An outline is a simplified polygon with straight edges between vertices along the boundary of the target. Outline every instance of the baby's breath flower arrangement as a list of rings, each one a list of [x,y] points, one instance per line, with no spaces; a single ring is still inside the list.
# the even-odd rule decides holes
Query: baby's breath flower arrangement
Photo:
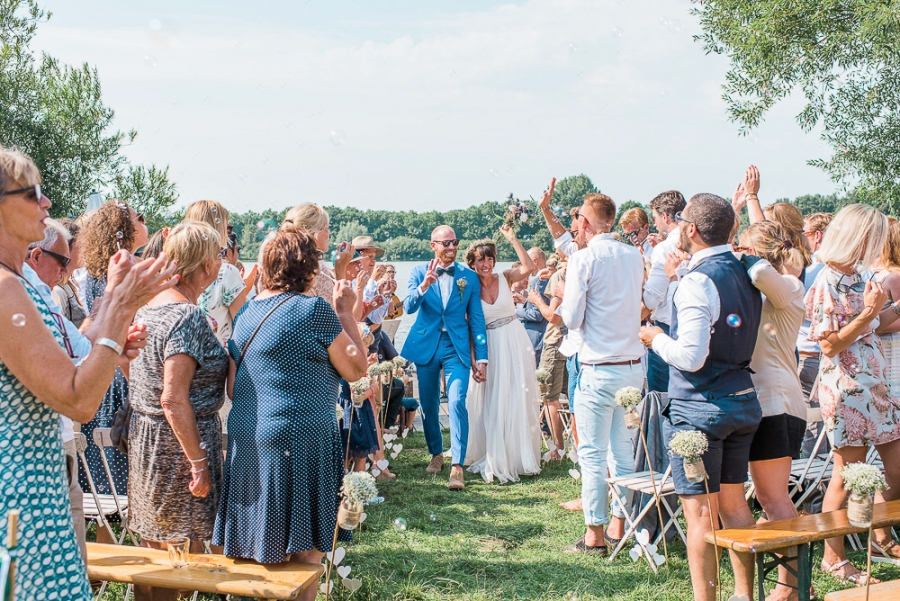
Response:
[[[641,403],[642,399],[641,391],[637,387],[630,386],[619,389],[616,393],[615,398],[617,405],[625,408],[625,418],[626,426],[630,429],[635,429],[640,427],[641,421],[640,415],[637,411],[637,406]]]
[[[535,377],[542,397],[546,397],[549,392],[549,385],[552,375],[549,370],[543,368],[536,370]]]
[[[343,409],[341,405],[340,404],[336,404],[336,419],[338,422],[342,420],[343,420],[345,414]]]
[[[351,394],[353,404],[356,408],[361,407],[366,398],[371,387],[371,381],[368,377],[364,377],[350,384]]]
[[[706,476],[705,467],[701,458],[708,449],[708,440],[705,434],[696,430],[678,432],[671,438],[669,443],[670,453],[683,457],[685,474],[689,482],[696,483],[703,481]]]
[[[371,502],[378,494],[374,476],[367,472],[352,472],[345,475],[340,492],[343,497],[337,516],[338,525],[344,530],[352,530],[357,527],[365,504]]]
[[[841,472],[844,488],[852,493],[848,502],[847,516],[850,523],[855,527],[866,528],[871,525],[874,507],[874,495],[888,488],[884,475],[878,467],[864,463],[852,463],[845,466]]]

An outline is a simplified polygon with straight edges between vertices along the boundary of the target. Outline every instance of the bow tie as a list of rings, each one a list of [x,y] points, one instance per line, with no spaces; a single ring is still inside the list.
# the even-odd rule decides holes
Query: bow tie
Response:
[[[455,272],[455,265],[452,265],[446,268],[438,267],[435,271],[438,277],[440,277],[445,274],[452,276],[454,276]]]

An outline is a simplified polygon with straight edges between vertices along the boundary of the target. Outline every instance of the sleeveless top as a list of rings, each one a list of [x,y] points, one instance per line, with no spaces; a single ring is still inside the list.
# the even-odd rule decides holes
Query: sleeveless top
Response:
[[[762,304],[761,293],[753,286],[745,266],[730,252],[704,258],[692,269],[710,278],[718,291],[720,306],[719,316],[712,329],[708,356],[702,367],[696,372],[682,371],[670,365],[669,399],[704,400],[720,398],[754,388],[749,367],[755,347],[761,318]],[[673,303],[671,328],[672,338],[678,339],[677,308]],[[740,325],[732,328],[727,321],[730,315],[740,316]]]
[[[508,324],[516,319],[516,311],[508,281],[502,272],[495,274],[498,278],[498,296],[493,304],[489,304],[481,300],[486,327],[489,330],[498,328]]]

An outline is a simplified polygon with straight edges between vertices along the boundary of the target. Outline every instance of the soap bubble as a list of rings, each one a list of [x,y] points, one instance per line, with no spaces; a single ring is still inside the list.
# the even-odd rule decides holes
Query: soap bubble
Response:
[[[393,524],[396,529],[402,532],[407,530],[407,520],[401,517],[398,517],[393,520]]]
[[[67,181],[69,178],[69,176],[67,172],[62,172],[60,175],[60,179],[63,181]]]
[[[343,146],[346,141],[346,135],[340,130],[332,130],[330,133],[330,137],[333,144],[337,147]]]
[[[17,313],[12,316],[12,322],[13,326],[18,327],[24,327],[26,324],[26,319],[25,314]]]
[[[488,512],[487,511],[483,511],[482,514],[485,518],[486,517],[488,516]]]
[[[125,237],[124,236],[123,232],[119,231],[117,231],[115,235],[117,239],[121,240]]]
[[[211,212],[213,213],[217,213],[217,209],[214,205],[210,207]]]
[[[221,219],[220,218],[216,218],[215,221],[216,224],[220,224],[221,223]]]
[[[770,323],[766,323],[763,327],[764,332],[771,338],[775,338],[778,333],[777,329],[774,325]]]
[[[203,240],[208,240],[208,236],[207,234],[203,234],[202,236]]]
[[[259,221],[256,225],[257,230],[259,231],[263,230],[266,226],[266,223],[263,221]]]
[[[736,314],[730,314],[726,319],[727,324],[731,327],[736,328],[740,326],[742,322],[742,320],[740,316]]]
[[[81,157],[79,156],[75,156],[73,159],[76,164],[80,163],[81,161]]]
[[[355,344],[352,344],[347,347],[346,351],[348,355],[348,356],[353,357],[358,356],[359,352]]]
[[[433,514],[432,513],[429,517],[430,521],[432,521],[432,522],[436,521],[436,516]]]
[[[152,68],[157,66],[157,59],[152,55],[146,55],[144,59],[145,65]]]

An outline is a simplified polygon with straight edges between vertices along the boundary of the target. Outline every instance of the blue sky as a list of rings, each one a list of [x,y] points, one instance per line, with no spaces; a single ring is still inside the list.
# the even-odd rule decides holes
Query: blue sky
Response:
[[[618,202],[633,199],[646,202],[663,190],[677,188],[687,195],[712,191],[729,197],[750,162],[761,167],[763,200],[836,190],[826,176],[804,162],[830,154],[815,134],[804,134],[794,121],[803,99],[791,99],[776,108],[758,131],[743,139],[727,118],[720,96],[727,60],[705,54],[691,37],[699,31],[687,0],[475,2],[273,0],[263,3],[227,0],[45,0],[54,17],[40,27],[33,45],[73,65],[87,62],[99,70],[106,102],[115,109],[118,129],[138,129],[138,139],[125,152],[133,162],[169,165],[184,202],[213,197],[234,210],[280,208],[306,201],[374,209],[444,210],[504,198],[511,192],[520,197],[537,196],[552,178],[584,173]]]

